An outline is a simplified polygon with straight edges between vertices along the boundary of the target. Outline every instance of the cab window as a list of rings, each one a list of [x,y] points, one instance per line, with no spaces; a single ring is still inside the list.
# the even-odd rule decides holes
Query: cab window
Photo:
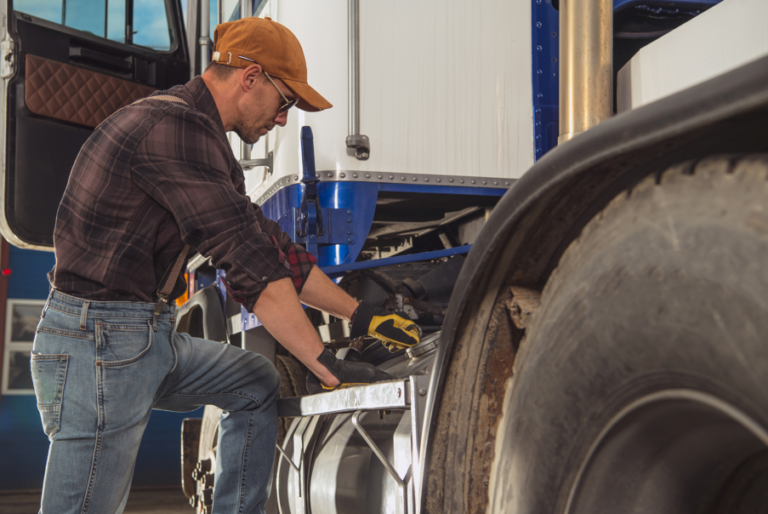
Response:
[[[55,23],[114,41],[147,47],[160,51],[170,51],[175,41],[168,9],[164,0],[14,0],[14,10]]]

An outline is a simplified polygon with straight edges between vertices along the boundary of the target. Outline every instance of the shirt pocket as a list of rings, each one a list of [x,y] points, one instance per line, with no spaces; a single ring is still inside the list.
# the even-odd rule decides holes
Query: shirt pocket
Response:
[[[63,394],[68,368],[68,355],[55,355],[33,354],[31,358],[31,372],[38,409],[40,413],[43,427],[46,435],[50,438],[60,430],[60,424]]]
[[[152,331],[151,321],[145,323],[127,324],[96,324],[96,337],[99,348],[99,355],[100,365],[106,367],[117,367],[126,366],[137,362],[149,351],[152,345]]]

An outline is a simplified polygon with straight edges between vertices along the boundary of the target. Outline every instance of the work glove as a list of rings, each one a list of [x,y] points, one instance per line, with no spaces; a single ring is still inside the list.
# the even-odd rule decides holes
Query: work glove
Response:
[[[352,362],[338,359],[329,349],[325,348],[317,359],[324,366],[341,382],[335,387],[330,387],[323,384],[320,381],[314,374],[310,372],[307,378],[307,389],[310,394],[314,394],[351,386],[366,384],[393,379],[393,377],[369,363],[363,362]]]
[[[392,352],[415,346],[420,343],[421,329],[414,322],[397,314],[390,313],[382,309],[378,309],[362,301],[358,307],[353,318],[350,331],[350,337],[355,338],[366,335],[379,339]]]

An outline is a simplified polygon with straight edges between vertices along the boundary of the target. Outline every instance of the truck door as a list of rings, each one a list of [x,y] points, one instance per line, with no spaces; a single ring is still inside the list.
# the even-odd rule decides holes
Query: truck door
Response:
[[[0,126],[0,165],[2,172],[0,179],[0,233],[13,244],[24,248],[51,249],[56,212],[68,180],[71,168],[80,148],[97,125],[117,109],[154,92],[189,80],[189,61],[179,0],[2,0],[0,7],[0,97],[6,119]]]

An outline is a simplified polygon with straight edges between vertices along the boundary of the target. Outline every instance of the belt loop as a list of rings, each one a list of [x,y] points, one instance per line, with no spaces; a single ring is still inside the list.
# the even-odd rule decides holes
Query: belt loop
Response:
[[[52,292],[50,293],[48,297],[44,306],[43,311],[42,309],[41,319],[43,319],[47,310],[48,309],[52,294]]]
[[[86,300],[83,303],[80,320],[80,329],[84,331],[87,329],[87,314],[89,307],[90,303],[91,302]]]

